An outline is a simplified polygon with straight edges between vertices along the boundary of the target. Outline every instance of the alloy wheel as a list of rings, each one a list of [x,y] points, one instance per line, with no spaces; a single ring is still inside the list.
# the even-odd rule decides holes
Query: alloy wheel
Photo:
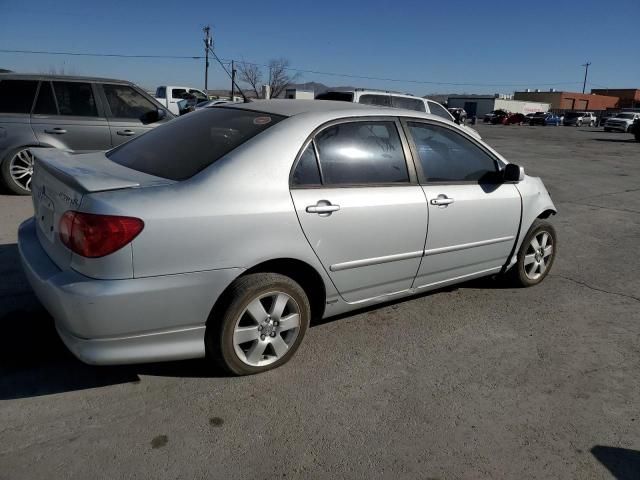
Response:
[[[551,262],[554,251],[552,236],[546,231],[542,230],[533,237],[527,249],[524,259],[524,268],[526,276],[532,280],[536,280],[545,274]]]
[[[27,149],[19,151],[11,158],[9,168],[11,177],[15,184],[25,190],[30,191],[33,172],[34,160],[33,154]]]
[[[244,363],[251,366],[266,366],[279,360],[286,355],[289,349],[295,342],[300,331],[300,307],[292,297],[284,292],[274,291],[259,296],[251,300],[244,309],[235,324],[233,335],[233,344],[236,355]]]

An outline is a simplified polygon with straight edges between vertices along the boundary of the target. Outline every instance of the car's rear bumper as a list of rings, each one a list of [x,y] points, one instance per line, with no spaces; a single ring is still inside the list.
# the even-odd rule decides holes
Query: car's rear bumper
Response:
[[[21,259],[26,276],[39,300],[54,318],[58,332],[69,349],[84,362],[94,364],[110,364],[148,362],[203,357],[205,352],[204,341],[205,324],[215,301],[225,289],[243,270],[234,268],[184,274],[116,280],[99,280],[86,277],[72,270],[62,271],[53,263],[39,243],[32,218],[21,224],[18,234],[18,242]]]
[[[623,132],[626,132],[628,128],[628,125],[624,124],[625,125],[617,125],[605,124],[604,127],[608,129],[615,130]]]

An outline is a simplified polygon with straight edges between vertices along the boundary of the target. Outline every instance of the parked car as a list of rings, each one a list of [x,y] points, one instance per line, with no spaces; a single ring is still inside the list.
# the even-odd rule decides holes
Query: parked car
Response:
[[[73,156],[57,150],[35,149],[34,202],[35,216],[20,225],[18,245],[26,275],[39,299],[53,317],[62,340],[77,357],[91,364],[116,364],[207,357],[235,374],[257,373],[286,363],[296,351],[311,321],[487,275],[504,275],[516,286],[533,286],[544,280],[556,256],[556,233],[547,218],[557,211],[540,178],[526,176],[523,170],[457,125],[430,114],[327,101],[267,100],[206,108],[177,119],[108,152]]]
[[[422,112],[430,113],[452,122],[457,123],[453,115],[443,106],[435,101],[411,95],[387,91],[362,89],[338,89],[325,92],[316,96],[316,100],[324,100],[343,101],[363,104],[407,109]],[[475,129],[462,125],[468,132],[481,140],[480,134]]]
[[[617,111],[604,111],[606,112],[602,112],[598,120],[598,125],[604,127],[605,124],[608,119],[614,117],[619,113],[621,112]]]
[[[208,97],[204,91],[192,87],[180,86],[159,86],[156,90],[155,99],[175,115],[180,115],[178,102],[184,99],[188,100],[188,106],[194,106],[198,103],[209,100]]]
[[[527,120],[526,116],[522,113],[511,113],[506,119],[504,123],[506,125],[510,125],[514,124],[521,125],[527,121]]]
[[[557,126],[562,125],[563,121],[561,117],[551,112],[537,112],[530,120],[530,125],[540,125],[544,126],[549,125],[553,125]]]
[[[490,123],[493,124],[502,124],[502,125],[506,124],[507,120],[512,114],[512,113],[506,110],[494,110],[490,119]]]
[[[467,112],[463,109],[465,108],[448,108],[449,113],[453,116],[455,123],[464,125],[466,122],[467,116]]]
[[[2,185],[12,193],[30,194],[33,169],[33,157],[30,147],[54,147],[62,150],[80,152],[104,150],[114,147],[171,119],[173,115],[137,86],[129,82],[119,80],[71,76],[0,74],[0,166]]]
[[[631,133],[634,121],[640,118],[640,113],[634,112],[621,112],[614,117],[607,120],[604,127],[604,131],[619,131],[624,132]]]
[[[633,133],[637,142],[640,142],[640,119],[636,119],[634,122],[632,129],[632,133]]]
[[[595,126],[597,120],[594,114],[590,112],[577,111],[573,112],[567,112],[564,117],[563,125],[570,126],[574,125],[579,127],[583,125],[587,125],[591,127]]]
[[[202,108],[204,108],[217,105],[221,105],[230,103],[234,103],[230,100],[223,100],[217,99],[219,100],[210,100],[201,102],[196,105],[195,109],[198,110]]]

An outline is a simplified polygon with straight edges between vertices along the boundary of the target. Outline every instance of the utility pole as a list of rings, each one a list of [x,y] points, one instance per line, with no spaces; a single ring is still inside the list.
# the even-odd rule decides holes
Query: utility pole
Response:
[[[209,57],[209,49],[212,48],[213,41],[210,35],[210,26],[208,25],[203,28],[203,31],[205,34],[204,42],[205,46],[205,87],[204,85],[205,92],[208,88],[208,79]]]
[[[588,71],[588,69],[591,64],[591,62],[587,62],[581,66],[585,67],[585,73],[582,92],[584,95],[586,86]]]
[[[231,65],[231,79],[232,83],[231,96],[231,102],[235,101],[235,82],[236,72],[234,60],[232,60]]]

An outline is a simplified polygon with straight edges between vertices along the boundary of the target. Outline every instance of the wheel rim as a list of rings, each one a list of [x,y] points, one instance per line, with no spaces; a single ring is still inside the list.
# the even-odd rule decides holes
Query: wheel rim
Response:
[[[524,268],[526,276],[532,280],[536,280],[543,276],[548,269],[553,257],[554,249],[552,236],[546,231],[539,231],[532,239],[527,249],[524,259]]]
[[[300,329],[300,308],[296,301],[288,294],[278,291],[274,291],[258,296],[250,301],[236,321],[234,328],[233,339],[234,350],[239,359],[245,364],[256,367],[268,365],[277,361],[284,357],[297,339]]]
[[[30,191],[31,182],[33,173],[34,158],[31,152],[27,148],[16,153],[10,162],[10,174],[12,179],[17,185],[26,190]]]

